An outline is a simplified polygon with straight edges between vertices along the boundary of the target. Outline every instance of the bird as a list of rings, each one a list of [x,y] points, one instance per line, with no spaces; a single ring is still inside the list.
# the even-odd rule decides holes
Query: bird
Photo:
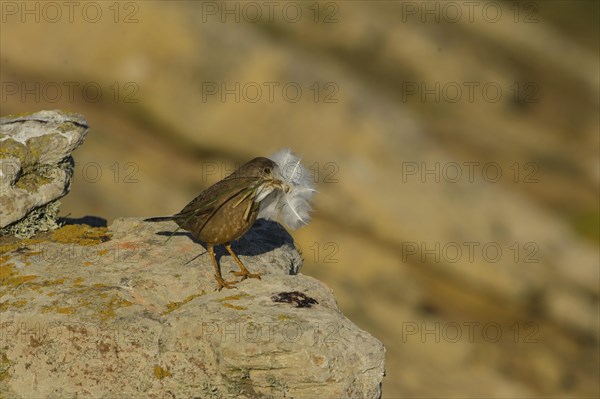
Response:
[[[226,281],[223,277],[215,257],[214,246],[222,244],[235,261],[241,271],[231,272],[243,280],[250,278],[260,279],[260,273],[251,273],[232,250],[231,242],[240,238],[250,229],[259,215],[265,219],[280,220],[287,226],[293,229],[308,222],[309,218],[308,212],[312,209],[308,203],[315,191],[306,175],[306,171],[300,163],[300,159],[289,150],[282,150],[270,157],[279,160],[279,164],[273,160],[265,157],[257,157],[241,166],[228,176],[203,191],[179,212],[171,216],[153,217],[144,220],[151,222],[173,221],[182,229],[186,230],[195,238],[205,243],[214,269],[219,291],[225,288],[234,288],[237,281]]]

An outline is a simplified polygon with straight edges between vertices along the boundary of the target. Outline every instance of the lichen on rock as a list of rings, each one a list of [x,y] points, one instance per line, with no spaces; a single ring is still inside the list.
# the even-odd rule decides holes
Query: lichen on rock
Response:
[[[73,224],[29,239],[0,243],[0,279],[3,341],[0,350],[2,358],[0,397],[22,398],[37,397],[164,397],[169,393],[179,397],[209,397],[232,398],[280,397],[308,398],[323,397],[380,397],[384,368],[384,346],[378,340],[356,326],[341,313],[330,289],[315,279],[300,274],[301,260],[291,237],[278,223],[261,220],[233,246],[250,271],[262,273],[262,280],[250,279],[238,283],[237,289],[217,291],[212,264],[202,245],[186,234],[176,235],[165,244],[165,238],[176,226],[171,222],[153,224],[137,219],[119,219],[107,228]],[[237,269],[235,261],[223,253],[220,260],[223,275]],[[33,377],[37,384],[28,383]]]
[[[0,235],[12,235],[22,238],[31,237],[37,232],[50,230],[60,227],[57,222],[59,202],[57,200],[69,192],[71,179],[73,175],[73,161],[70,153],[83,142],[88,129],[87,123],[82,116],[62,111],[41,111],[36,113],[0,118]]]

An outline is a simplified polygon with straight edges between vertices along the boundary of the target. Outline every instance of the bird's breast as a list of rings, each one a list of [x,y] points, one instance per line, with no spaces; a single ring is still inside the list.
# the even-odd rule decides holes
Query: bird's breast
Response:
[[[201,225],[197,226],[196,233],[192,232],[197,238],[205,242],[215,244],[220,244],[232,241],[239,238],[248,231],[255,221],[258,213],[258,207],[253,202],[251,197],[234,206],[240,199],[235,197],[221,206]],[[250,211],[247,210],[250,205]]]

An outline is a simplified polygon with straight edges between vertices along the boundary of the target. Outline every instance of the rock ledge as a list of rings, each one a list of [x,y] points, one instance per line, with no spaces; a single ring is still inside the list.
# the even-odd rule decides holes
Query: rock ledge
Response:
[[[288,233],[278,224],[261,220],[232,247],[251,271],[264,273],[262,280],[249,279],[239,283],[237,289],[217,291],[210,260],[204,248],[185,233],[178,233],[165,242],[175,225],[171,223],[147,223],[137,219],[119,219],[108,228],[72,224],[25,240],[5,237],[0,243],[1,325],[0,334],[0,397],[23,398],[125,397],[136,398],[212,398],[305,397],[376,398],[381,396],[385,349],[379,341],[352,323],[340,312],[330,290],[316,279],[298,274],[302,260]],[[224,277],[237,267],[223,250],[218,255]]]

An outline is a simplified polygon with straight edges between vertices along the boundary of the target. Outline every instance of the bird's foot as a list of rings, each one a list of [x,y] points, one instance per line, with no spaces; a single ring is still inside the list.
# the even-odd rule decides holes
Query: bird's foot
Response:
[[[257,273],[251,273],[247,270],[242,270],[238,272],[234,271],[232,271],[230,272],[239,277],[241,277],[241,281],[245,280],[247,278],[256,278],[260,280],[261,278],[261,274]]]
[[[220,291],[224,288],[225,288],[229,289],[236,288],[235,284],[238,282],[234,281],[228,281],[222,280],[224,279],[219,276],[215,276],[218,283],[219,284],[218,291]]]

